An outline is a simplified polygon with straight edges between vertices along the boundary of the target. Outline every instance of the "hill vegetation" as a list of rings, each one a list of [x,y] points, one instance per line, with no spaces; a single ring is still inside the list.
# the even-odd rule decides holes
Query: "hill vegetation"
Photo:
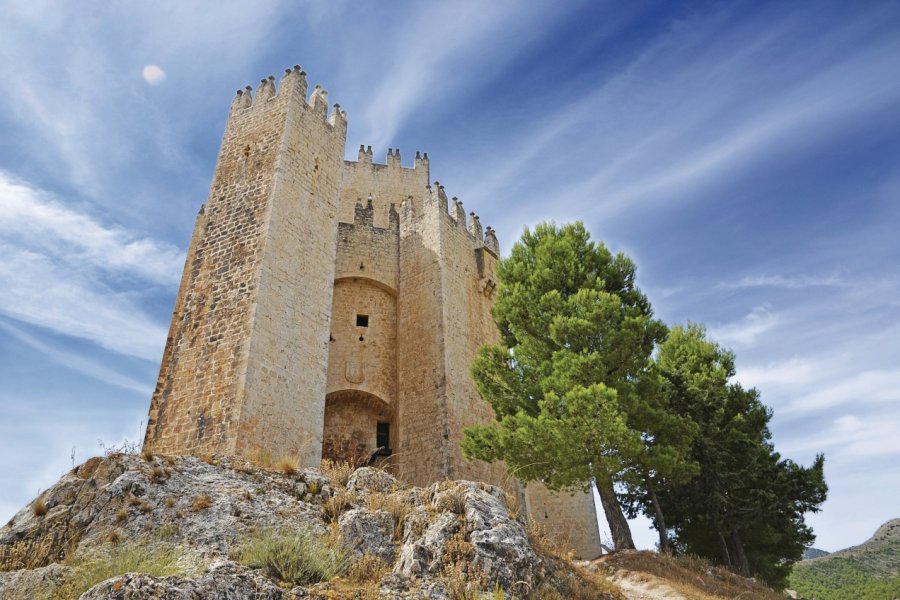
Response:
[[[876,600],[900,598],[900,519],[895,519],[883,524],[867,542],[826,556],[802,561],[795,565],[788,586],[797,592],[798,598],[813,600]]]

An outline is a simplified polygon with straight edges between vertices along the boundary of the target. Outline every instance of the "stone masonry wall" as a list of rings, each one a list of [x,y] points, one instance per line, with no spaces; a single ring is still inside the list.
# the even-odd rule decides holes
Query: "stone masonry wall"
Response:
[[[397,396],[397,304],[395,295],[365,279],[343,279],[335,282],[332,313],[330,350],[328,360],[328,376],[327,393],[350,389],[363,391],[373,395],[390,406],[396,406]],[[368,322],[366,326],[357,325],[357,315],[365,315]]]
[[[436,192],[422,194],[419,202],[407,201],[400,205],[400,272],[398,294],[398,388],[396,462],[399,477],[415,485],[422,485],[446,478],[449,468],[449,433],[447,429],[446,392],[447,379],[443,354],[444,346],[444,329],[440,255],[442,250],[439,206]]]
[[[494,418],[493,410],[480,396],[470,374],[470,367],[480,346],[498,341],[499,335],[491,314],[495,284],[485,286],[485,280],[495,281],[492,270],[497,256],[491,251],[484,248],[482,228],[476,217],[472,214],[468,220],[461,203],[453,199],[448,212],[444,211],[441,218],[444,238],[442,259],[445,331],[445,359],[447,371],[448,420],[450,456],[450,470],[448,475],[451,479],[462,478],[488,482],[512,488],[510,479],[503,463],[488,464],[481,461],[465,461],[460,448],[463,428],[471,425],[492,422]]]
[[[198,220],[184,272],[157,385],[152,399],[145,442],[156,451],[178,453],[233,452],[240,404],[237,384],[245,370],[252,311],[257,297],[258,277],[273,180],[272,174],[280,151],[287,109],[287,102],[258,103],[249,107],[249,92],[240,96],[229,117],[203,218]],[[263,84],[258,96],[268,88]]]
[[[588,560],[601,555],[601,543],[594,500],[593,491],[583,492],[577,491],[573,494],[566,492],[552,492],[538,482],[528,483],[525,491],[526,509],[529,520],[545,528],[548,534],[564,548],[574,549],[577,557]]]
[[[401,167],[400,150],[389,152],[386,164],[373,163],[371,149],[366,150],[361,147],[359,151],[359,158],[357,162],[347,161],[343,163],[340,199],[341,206],[339,216],[341,222],[353,223],[354,217],[354,206],[358,202],[365,206],[368,198],[371,194],[374,205],[374,224],[378,227],[387,228],[389,224],[389,212],[391,203],[398,209],[401,202],[412,196],[418,204],[429,182],[429,162],[426,154],[424,158],[418,155],[412,168]]]
[[[243,382],[240,428],[236,449],[239,454],[264,448],[274,454],[297,454],[303,466],[317,466],[321,458],[329,336],[336,251],[338,195],[346,134],[346,117],[336,105],[329,118],[325,91],[317,86],[307,104],[304,89],[283,85],[283,94],[287,95],[288,110],[270,203],[271,211],[259,276],[259,294],[248,352],[246,378]]]

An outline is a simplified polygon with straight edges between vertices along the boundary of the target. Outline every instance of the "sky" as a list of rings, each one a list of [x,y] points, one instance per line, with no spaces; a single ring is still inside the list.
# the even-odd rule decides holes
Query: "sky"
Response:
[[[823,451],[830,494],[820,513],[808,516],[820,548],[831,551],[862,542],[884,521],[900,516],[900,188],[900,7],[897,2],[693,2],[507,1],[360,3],[340,0],[229,2],[77,3],[0,0],[0,318],[0,524],[72,466],[115,445],[141,439],[195,215],[206,198],[228,109],[236,90],[298,63],[348,112],[347,158],[355,161],[358,144],[371,144],[380,163],[389,147],[400,148],[407,165],[417,149],[430,153],[432,176],[497,231],[504,254],[525,228],[544,220],[583,220],[594,237],[637,261],[639,283],[666,324],[698,322],[737,356],[737,381],[757,388],[774,413],[771,426],[777,451],[805,465]],[[643,520],[634,522],[635,539],[644,548],[656,541]]]

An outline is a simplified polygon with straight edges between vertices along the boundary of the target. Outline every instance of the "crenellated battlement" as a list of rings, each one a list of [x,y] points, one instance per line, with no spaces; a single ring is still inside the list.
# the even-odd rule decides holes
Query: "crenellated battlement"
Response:
[[[446,222],[452,226],[459,228],[465,231],[470,239],[474,243],[476,248],[483,246],[499,258],[499,244],[494,230],[489,226],[484,230],[479,218],[474,212],[470,212],[467,218],[463,203],[458,197],[448,198],[443,185],[436,181],[426,187],[426,197],[430,199],[431,203],[437,206],[440,213],[446,217]]]
[[[370,165],[376,169],[405,169],[403,170],[429,169],[429,158],[427,152],[416,151],[414,161],[412,167],[403,167],[402,162],[400,149],[388,148],[385,163],[377,163],[373,161],[373,155],[372,146],[361,144],[358,151],[358,157],[357,161],[344,161],[348,164]]]
[[[229,118],[247,115],[265,109],[274,102],[282,101],[287,102],[283,99],[296,98],[303,101],[298,103],[314,113],[320,114],[325,121],[333,127],[346,130],[347,114],[335,103],[329,116],[328,111],[328,92],[321,85],[317,84],[307,100],[308,85],[305,71],[298,64],[286,69],[277,88],[274,75],[261,79],[255,93],[250,85],[238,90],[232,102]]]
[[[357,200],[354,209],[354,215],[353,226],[366,226],[372,228],[376,228],[374,224],[375,218],[374,198],[370,193],[364,206],[360,197]],[[390,203],[388,210],[388,229],[399,230],[399,214],[394,203]],[[385,229],[378,226],[377,229]]]

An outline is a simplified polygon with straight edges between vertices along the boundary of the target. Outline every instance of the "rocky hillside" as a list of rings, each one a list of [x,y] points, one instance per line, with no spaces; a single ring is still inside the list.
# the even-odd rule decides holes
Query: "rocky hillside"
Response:
[[[722,597],[771,598],[768,591],[736,577],[725,589],[722,576],[703,566],[674,582],[664,579],[676,563],[666,566],[651,553],[630,553],[578,565],[539,532],[527,529],[516,505],[500,488],[472,482],[441,482],[426,488],[405,487],[386,472],[366,467],[355,471],[330,465],[323,471],[297,468],[288,460],[273,468],[262,468],[240,458],[139,456],[115,453],[103,458],[93,458],[70,472],[0,529],[0,598],[129,598],[255,598],[274,599],[305,598],[529,598],[616,599],[637,598],[702,599]],[[696,587],[705,581],[719,581],[719,587]]]
[[[900,519],[894,519],[883,524],[869,540],[862,544],[825,556],[802,561],[795,566],[790,579],[790,588],[796,592],[796,597],[812,600],[835,600],[847,598],[880,600],[900,598]]]

